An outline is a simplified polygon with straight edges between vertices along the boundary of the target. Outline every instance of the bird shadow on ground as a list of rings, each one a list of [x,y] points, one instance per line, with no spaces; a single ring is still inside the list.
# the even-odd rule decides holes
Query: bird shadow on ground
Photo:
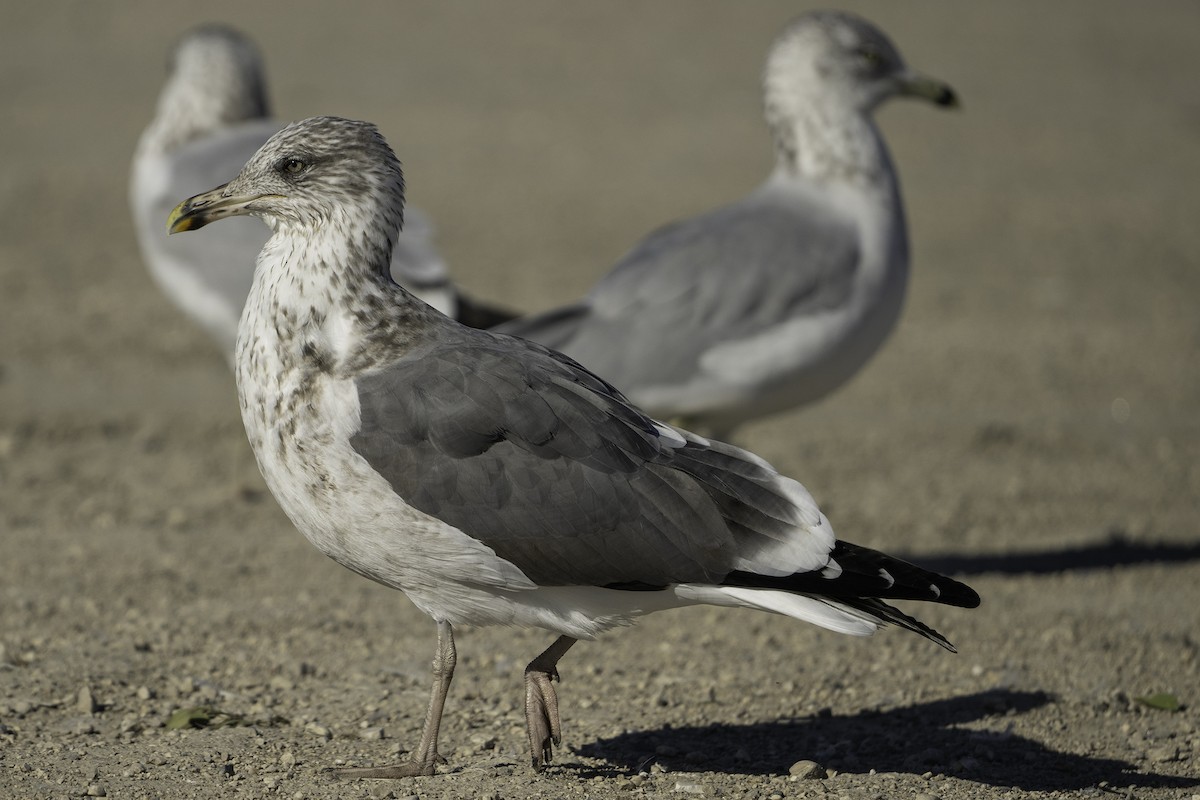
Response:
[[[951,726],[994,717],[1000,726],[1005,716],[1024,713],[1055,701],[1045,693],[995,690],[884,711],[870,710],[847,716],[828,715],[766,723],[675,727],[628,733],[597,741],[579,749],[579,755],[621,764],[632,769],[646,769],[655,761],[674,772],[715,772],[768,775],[786,774],[791,764],[805,757],[842,773],[861,774],[869,771],[920,774],[930,772],[990,785],[1034,791],[1081,789],[1106,781],[1119,786],[1176,787],[1200,785],[1200,779],[1140,773],[1129,762],[1056,751],[1041,743],[1004,731],[962,730]]]
[[[899,556],[925,568],[946,574],[960,575],[1001,574],[1047,574],[1114,567],[1187,562],[1200,560],[1200,543],[1150,542],[1133,542],[1122,536],[1115,536],[1104,542],[1057,550],[1021,552],[991,555],[969,555],[935,554],[915,556]]]

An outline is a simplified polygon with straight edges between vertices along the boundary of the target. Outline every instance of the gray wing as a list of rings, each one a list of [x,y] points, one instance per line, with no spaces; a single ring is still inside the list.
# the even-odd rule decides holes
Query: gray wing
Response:
[[[140,148],[133,162],[130,201],[140,248],[149,271],[172,301],[206,329],[228,355],[232,355],[239,316],[250,287],[255,259],[270,234],[261,221],[244,217],[229,220],[229,227],[199,230],[193,235],[168,237],[165,221],[171,209],[180,201],[234,177],[249,158],[277,128],[273,123],[259,121],[240,125],[182,146],[166,154]]]
[[[702,355],[719,344],[757,336],[784,322],[843,305],[850,295],[861,256],[857,229],[853,222],[813,199],[759,193],[731,206],[660,229],[646,238],[600,281],[583,303],[500,326],[499,330],[558,348],[633,396],[642,387],[689,383],[700,372]]]
[[[733,447],[682,436],[640,414],[612,387],[563,356],[526,341],[456,327],[437,342],[420,347],[382,371],[359,377],[356,381],[361,408],[361,427],[351,444],[408,503],[484,543],[540,585],[660,585],[688,581],[717,582],[733,569],[763,569],[781,574],[816,568],[825,564],[834,540],[811,530],[823,520],[800,485],[780,476],[762,461]]]

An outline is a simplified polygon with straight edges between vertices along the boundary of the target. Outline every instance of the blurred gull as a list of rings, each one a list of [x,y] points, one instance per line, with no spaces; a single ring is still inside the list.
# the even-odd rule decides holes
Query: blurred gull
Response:
[[[574,643],[649,612],[698,603],[754,608],[779,613],[847,634],[866,635],[891,622],[953,650],[940,634],[882,601],[888,597],[974,607],[980,598],[967,586],[871,550],[838,540],[807,490],[749,452],[655,422],[628,403],[616,389],[559,353],[520,339],[465,327],[430,309],[387,278],[394,231],[402,222],[404,194],[400,163],[372,124],[321,116],[297,123],[274,135],[231,182],[179,204],[167,223],[172,232],[192,230],[218,219],[249,214],[264,217],[274,232],[257,263],[252,289],[240,322],[235,369],[244,425],[267,485],[296,526],[323,553],[363,576],[401,590],[438,624],[430,704],[421,741],[406,764],[338,771],[357,778],[432,775],[438,760],[438,731],[456,660],[452,626],[498,624],[543,628],[560,637],[525,669],[529,754],[535,769],[549,759],[561,736],[556,692],[557,662]]]
[[[653,416],[680,421],[719,438],[746,421],[819,399],[850,379],[878,349],[898,320],[907,281],[909,252],[904,212],[895,171],[871,113],[891,96],[919,97],[944,107],[957,104],[950,87],[909,70],[891,40],[867,21],[846,13],[820,12],[802,15],[780,35],[769,52],[764,75],[765,115],[774,138],[776,165],[768,180],[743,199],[714,211],[661,228],[644,239],[577,304],[501,325],[498,329],[563,351],[615,385]]]
[[[217,231],[206,231],[195,237],[166,237],[161,222],[180,198],[207,188],[235,173],[282,125],[269,117],[264,71],[257,46],[245,35],[222,25],[205,25],[187,32],[172,52],[169,77],[159,97],[156,116],[141,136],[133,162],[130,201],[144,261],[165,294],[214,338],[228,357],[232,357],[238,319],[250,288],[255,260],[270,232],[259,220],[240,219]],[[430,305],[469,324],[491,326],[511,316],[466,300],[452,285],[446,266],[433,244],[433,227],[425,216],[410,209],[405,229],[397,240],[391,267],[393,278]]]

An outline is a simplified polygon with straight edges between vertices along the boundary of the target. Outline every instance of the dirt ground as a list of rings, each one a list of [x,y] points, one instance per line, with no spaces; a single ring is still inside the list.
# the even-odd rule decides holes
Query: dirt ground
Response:
[[[916,558],[967,579],[985,598],[979,610],[910,607],[959,646],[957,657],[896,629],[858,640],[764,614],[702,608],[666,613],[574,649],[562,663],[565,740],[554,767],[535,776],[522,754],[521,669],[551,638],[540,631],[464,630],[441,743],[450,763],[433,779],[334,782],[323,767],[385,762],[417,740],[426,698],[435,627],[402,597],[326,561],[293,529],[265,490],[241,431],[230,373],[210,343],[157,293],[139,259],[126,203],[129,158],[161,83],[168,44],[196,21],[227,20],[261,40],[280,117],[338,114],[377,121],[406,163],[412,203],[431,213],[455,275],[473,294],[531,311],[576,297],[638,237],[662,223],[733,199],[760,181],[771,163],[757,85],[765,48],[802,2],[416,3],[3,3],[0,17],[0,455],[0,797],[560,798],[645,797],[813,798],[1194,797],[1200,794],[1200,270],[1200,68],[1200,4],[1085,2],[848,4],[888,30],[912,64],[954,84],[965,104],[958,114],[898,101],[879,115],[903,177],[914,247],[914,277],[900,329],[859,378],[824,404],[747,428],[741,440],[811,489],[843,538]],[[210,707],[234,725],[168,731],[173,712]],[[1134,698],[1172,692],[1184,709],[1157,711]],[[798,780],[788,769],[801,759],[820,763],[828,777]]]

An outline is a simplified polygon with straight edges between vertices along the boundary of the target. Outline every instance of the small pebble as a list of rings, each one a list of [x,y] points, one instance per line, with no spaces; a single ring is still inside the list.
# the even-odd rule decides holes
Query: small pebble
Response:
[[[103,786],[99,784],[91,784],[87,787],[86,796],[91,797],[103,797],[107,796],[107,792]]]
[[[917,793],[913,798],[913,800],[940,800],[939,796],[934,794],[924,793]]]
[[[471,743],[480,749],[490,750],[495,748],[497,742],[495,736],[483,733],[475,733],[470,738]]]
[[[89,687],[85,685],[79,691],[77,697],[77,708],[79,712],[87,714],[93,714],[100,708],[95,700]]]
[[[96,728],[90,718],[81,717],[67,721],[61,728],[64,732],[73,735],[81,736],[97,733]]]
[[[365,741],[378,741],[385,738],[385,730],[381,727],[374,727],[370,728],[359,729],[359,738]]]
[[[326,740],[333,738],[329,728],[315,723],[310,723],[305,726],[305,730],[310,733]]]
[[[703,784],[694,782],[685,782],[679,781],[674,784],[673,792],[678,793],[697,795],[704,795],[706,792],[706,788]]]
[[[1179,754],[1177,747],[1167,745],[1150,748],[1147,752],[1147,757],[1152,761],[1159,763],[1163,763],[1178,760]]]
[[[789,775],[805,779],[823,779],[827,777],[827,772],[822,766],[811,760],[802,760],[794,763],[789,769]]]

